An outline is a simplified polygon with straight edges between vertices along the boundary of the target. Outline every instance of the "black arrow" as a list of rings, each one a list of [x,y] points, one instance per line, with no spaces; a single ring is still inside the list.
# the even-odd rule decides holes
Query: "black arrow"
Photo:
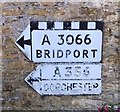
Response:
[[[30,76],[29,79],[26,80],[32,85],[33,85],[33,82],[38,82],[43,80],[39,77],[33,78]]]
[[[24,36],[23,36],[15,43],[18,43],[24,50],[24,45],[26,44],[27,45],[31,45],[31,40],[30,39],[28,40],[24,40]]]

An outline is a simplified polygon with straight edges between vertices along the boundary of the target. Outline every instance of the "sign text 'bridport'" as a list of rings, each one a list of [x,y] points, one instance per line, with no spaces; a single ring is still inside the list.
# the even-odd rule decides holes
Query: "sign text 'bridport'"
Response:
[[[40,63],[25,79],[26,82],[35,90],[41,95],[79,95],[83,94],[87,95],[92,94],[101,94],[102,87],[101,86],[101,72],[102,52],[103,30],[103,22],[99,21],[83,21],[79,22],[73,21],[55,22],[51,21],[43,22],[36,21],[32,21],[22,33],[18,39],[16,40],[16,44],[29,60],[35,63]]]
[[[37,62],[100,62],[102,57],[101,58],[102,46],[102,30],[100,26],[98,26],[103,24],[100,22],[73,22],[67,21],[69,22],[31,22],[26,29],[22,34],[17,40],[16,43],[17,45],[31,61],[39,63]]]

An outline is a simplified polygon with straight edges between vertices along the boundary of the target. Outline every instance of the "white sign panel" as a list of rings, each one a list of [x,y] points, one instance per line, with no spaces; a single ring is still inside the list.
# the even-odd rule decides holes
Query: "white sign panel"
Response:
[[[29,74],[25,79],[26,82],[34,89],[40,94],[43,95],[72,95],[89,94],[100,94],[101,92],[101,64],[80,64],[51,64],[45,64],[41,65],[38,65],[36,69]]]
[[[97,62],[101,61],[101,57],[102,33],[101,31],[93,30],[87,31],[89,30],[83,31],[77,31],[73,30],[71,31],[67,30],[63,31],[56,30],[50,31],[38,30],[34,30],[32,33],[32,37],[35,37],[33,38],[32,39],[32,53],[33,58],[32,58],[34,62]],[[98,43],[99,41],[99,45]]]
[[[16,43],[16,44],[24,53],[30,60],[37,63],[42,62],[100,62],[102,57],[101,58],[102,47],[102,43],[103,23],[101,22],[72,22],[69,21],[65,22],[31,22],[30,24],[17,40]]]
[[[91,94],[100,94],[101,92],[101,70],[102,52],[103,30],[103,22],[99,21],[84,21],[78,22],[74,21],[56,22],[50,21],[46,22],[32,21],[22,33],[18,39],[16,40],[16,44],[29,60],[36,63],[40,63],[35,70],[32,71],[25,79],[26,82],[41,95],[70,95]]]
[[[60,79],[60,80],[64,79],[62,80],[67,79],[75,80],[77,79],[81,80],[86,79],[100,79],[101,77],[101,64],[41,64],[39,65],[38,65],[36,69],[30,73],[30,76],[34,75],[36,77],[41,77],[43,79],[47,80],[51,79],[55,80],[53,79]]]
[[[59,80],[48,81],[46,80],[42,82],[36,82],[33,84],[33,88],[41,95],[74,95],[89,94],[100,94],[101,92],[101,80],[93,80],[89,81],[85,80],[61,80],[57,81]]]

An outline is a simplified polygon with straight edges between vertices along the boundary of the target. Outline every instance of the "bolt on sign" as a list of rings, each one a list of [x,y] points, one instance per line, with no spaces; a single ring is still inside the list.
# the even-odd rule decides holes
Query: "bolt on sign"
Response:
[[[83,21],[79,22],[74,21],[74,22],[69,21],[61,22],[52,22],[50,21],[46,22],[32,21],[27,27],[16,41],[16,44],[19,48],[26,56],[29,60],[35,63],[43,63],[39,65],[38,66],[38,67],[25,78],[25,81],[41,95],[69,95],[92,94],[100,94],[101,92],[101,70],[102,52],[103,30],[103,22],[99,21],[91,21],[87,22]]]

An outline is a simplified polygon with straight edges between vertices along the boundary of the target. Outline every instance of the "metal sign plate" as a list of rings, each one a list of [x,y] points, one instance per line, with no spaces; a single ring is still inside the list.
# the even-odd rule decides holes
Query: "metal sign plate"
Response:
[[[99,21],[95,22],[73,22],[68,21],[64,22],[31,22],[25,30],[18,39],[17,38],[16,44],[30,60],[37,63],[42,62],[100,62],[102,57],[101,55],[102,49],[102,43],[103,23]]]
[[[36,70],[33,70],[25,79],[26,82],[41,95],[70,95],[91,94],[100,94],[101,92],[101,70],[102,52],[103,30],[103,22],[99,21],[83,21],[79,22],[73,21],[74,22],[69,21],[61,22],[54,22],[50,21],[46,22],[32,21],[22,33],[18,39],[16,40],[16,44],[29,60],[34,62],[37,63],[41,63],[41,64],[37,66]]]
[[[63,64],[65,65],[56,64],[50,65],[52,64],[41,64],[43,65],[38,65],[36,69],[29,74],[25,79],[26,82],[41,95],[72,95],[89,94],[100,94],[101,92],[101,64],[86,64]]]

